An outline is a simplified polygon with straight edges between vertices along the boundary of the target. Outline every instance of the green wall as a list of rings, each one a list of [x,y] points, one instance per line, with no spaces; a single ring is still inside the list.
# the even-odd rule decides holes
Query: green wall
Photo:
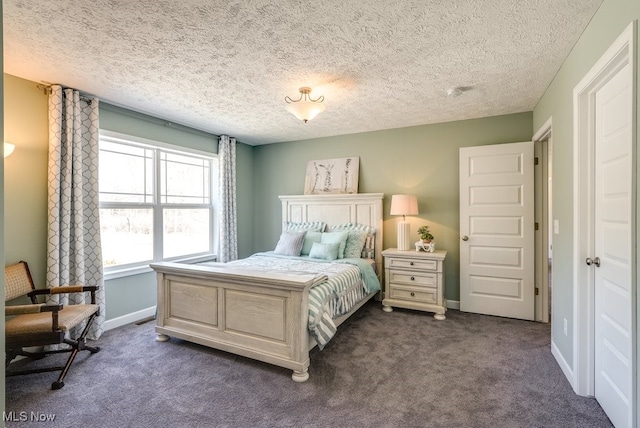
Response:
[[[534,131],[538,130],[548,119],[552,117],[553,129],[553,217],[559,221],[561,232],[553,237],[553,279],[552,340],[571,369],[573,365],[573,319],[574,315],[573,298],[573,262],[575,257],[573,249],[573,146],[573,89],[587,73],[611,44],[633,20],[640,18],[640,0],[605,0],[534,110],[533,121]],[[563,335],[563,319],[568,321],[568,336]],[[640,112],[639,114],[636,129],[640,128]],[[640,38],[636,39],[636,50],[640,44]],[[636,86],[640,89],[640,79]]]
[[[259,146],[254,148],[255,173],[253,187],[255,206],[260,208],[254,218],[254,251],[262,251],[274,249],[281,230],[281,208],[278,195],[303,193],[306,166],[308,160],[360,156],[359,193],[384,193],[384,248],[396,247],[396,225],[398,218],[389,216],[390,196],[396,193],[415,194],[418,198],[420,216],[406,218],[411,223],[411,232],[417,240],[417,228],[424,223],[430,225],[435,237],[437,248],[448,250],[445,266],[446,297],[450,300],[459,301],[459,170],[458,163],[460,147],[528,141],[532,138],[532,112],[372,132],[318,139]]]

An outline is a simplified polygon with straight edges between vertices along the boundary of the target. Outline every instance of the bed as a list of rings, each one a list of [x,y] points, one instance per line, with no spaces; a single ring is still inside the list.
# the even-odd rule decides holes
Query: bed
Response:
[[[292,257],[272,251],[256,254],[246,259],[224,264],[220,263],[188,264],[165,262],[150,265],[157,273],[158,308],[155,328],[158,342],[174,337],[290,369],[293,381],[304,382],[309,378],[310,350],[316,346],[323,347],[331,338],[336,328],[368,301],[379,294],[380,277],[382,270],[382,206],[383,194],[370,194],[330,194],[281,196],[283,233],[275,249],[279,249],[284,236],[290,236],[306,228],[305,233],[320,224],[324,225],[322,243],[310,245],[315,257]],[[323,240],[346,230],[367,230],[368,234],[358,260],[353,257],[344,257],[333,262],[313,260],[318,256],[316,249],[334,251],[337,245],[326,245]],[[317,293],[330,281],[344,282],[334,301],[326,300],[320,304],[322,311],[318,314]],[[354,268],[361,280],[358,287],[344,280],[344,276],[355,278]],[[369,272],[374,272],[377,289],[372,283]],[[353,256],[354,249],[344,249],[342,244],[338,247]],[[304,233],[306,239],[312,234]]]

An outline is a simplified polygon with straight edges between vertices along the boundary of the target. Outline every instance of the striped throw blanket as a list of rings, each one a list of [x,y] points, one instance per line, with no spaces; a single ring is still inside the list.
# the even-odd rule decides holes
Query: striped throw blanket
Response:
[[[369,293],[380,290],[380,285],[371,265],[361,259],[341,259],[336,262],[332,262],[304,257],[296,257],[277,255],[269,252],[255,254],[247,258],[230,262],[225,265],[247,269],[277,271],[320,275],[326,275],[329,279],[314,286],[309,292],[309,316],[308,325],[309,331],[321,350],[328,343],[335,334],[337,328],[333,320],[338,317],[348,312]],[[372,272],[365,272],[368,268]]]

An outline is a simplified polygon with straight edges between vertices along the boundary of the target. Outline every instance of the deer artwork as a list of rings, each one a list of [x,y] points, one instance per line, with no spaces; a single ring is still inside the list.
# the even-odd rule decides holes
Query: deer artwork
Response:
[[[332,184],[332,180],[331,175],[334,164],[332,163],[330,164],[325,165],[321,164],[318,164],[319,167],[324,168],[326,173],[325,178],[323,190],[325,192],[329,192],[331,189]],[[317,182],[318,175],[317,173],[316,176],[316,180]]]
[[[347,158],[346,160],[344,174],[344,193],[348,193],[349,183],[349,170],[352,158]]]

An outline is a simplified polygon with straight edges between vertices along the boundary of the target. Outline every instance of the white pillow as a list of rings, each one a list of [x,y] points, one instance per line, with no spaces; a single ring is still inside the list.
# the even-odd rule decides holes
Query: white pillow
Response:
[[[300,232],[282,232],[282,233],[274,251],[275,254],[285,255],[292,256],[300,256],[301,251],[306,233],[306,231],[302,231]]]

